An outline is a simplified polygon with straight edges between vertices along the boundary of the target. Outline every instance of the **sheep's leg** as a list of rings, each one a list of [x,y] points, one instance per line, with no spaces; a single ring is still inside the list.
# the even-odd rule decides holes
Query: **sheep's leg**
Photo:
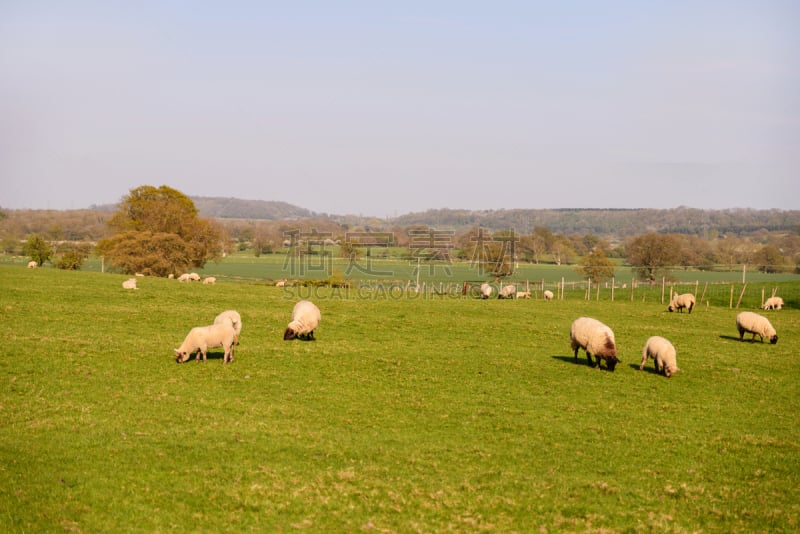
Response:
[[[579,347],[575,347],[574,350],[574,359],[577,364],[578,357]]]
[[[647,360],[647,356],[645,355],[642,359],[639,369],[641,371],[643,371],[644,368]]]
[[[314,333],[313,329],[308,335],[308,340],[315,340]]]
[[[599,356],[595,355],[594,356],[596,360],[595,369],[600,369],[601,367],[601,359],[603,359]],[[590,366],[592,362],[591,357],[591,356],[589,356],[589,360]],[[588,352],[587,355],[588,357]]]
[[[588,363],[590,366],[594,363],[592,357],[592,356],[587,350],[586,355]],[[596,367],[599,367],[599,359],[598,357]]]

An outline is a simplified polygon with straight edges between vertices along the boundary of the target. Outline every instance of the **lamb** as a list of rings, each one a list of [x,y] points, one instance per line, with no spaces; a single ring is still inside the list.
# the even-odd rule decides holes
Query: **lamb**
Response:
[[[306,300],[301,300],[295,304],[292,313],[292,319],[284,333],[284,340],[291,340],[295,338],[303,340],[315,340],[314,331],[319,324],[321,317],[321,313],[318,307],[310,301]]]
[[[579,348],[585,349],[588,362],[592,365],[592,355],[596,358],[595,368],[600,369],[600,360],[605,360],[607,368],[613,372],[618,361],[614,333],[607,325],[595,319],[587,317],[580,317],[571,324],[570,341],[576,363]]]
[[[776,331],[767,318],[753,312],[740,312],[736,318],[736,323],[740,336],[740,341],[743,341],[744,332],[752,333],[751,341],[754,341],[755,335],[759,335],[763,344],[764,338],[768,338],[771,344],[776,344],[778,340]]]
[[[668,311],[672,312],[678,309],[682,314],[683,308],[687,308],[690,314],[695,304],[695,298],[693,294],[689,293],[679,294],[674,295],[668,307]]]
[[[212,276],[211,276],[204,278],[202,282],[204,285],[208,285],[215,284],[216,280],[216,278]]]
[[[487,283],[483,283],[480,287],[480,292],[482,300],[483,299],[488,299],[491,295],[493,291],[493,287],[491,285]]]
[[[779,310],[783,307],[784,303],[783,299],[780,297],[774,296],[767,299],[764,304],[762,308],[765,310],[775,310],[775,309]]]
[[[122,287],[125,289],[134,289],[134,290],[138,289],[137,286],[137,282],[136,278],[130,278],[122,283]]]
[[[38,263],[35,261],[31,261],[27,263],[27,268],[32,269],[34,269],[38,267]]]
[[[554,296],[553,292],[549,290],[545,290],[543,293],[543,295],[544,299],[548,301],[553,300]]]
[[[242,320],[240,314],[234,310],[227,310],[220,313],[214,320],[214,324],[228,323],[234,328],[235,334],[234,340],[235,344],[239,345],[239,338],[242,328]]]
[[[530,291],[518,291],[516,294],[516,298],[519,299],[530,299],[531,295]]]
[[[498,296],[499,299],[513,299],[516,293],[516,287],[513,285],[506,285],[500,289]]]
[[[235,332],[231,324],[227,322],[206,326],[192,328],[179,348],[175,349],[176,363],[182,363],[188,361],[190,357],[193,353],[197,353],[196,361],[206,361],[207,352],[209,348],[215,348],[220,347],[224,348],[223,364],[234,361],[234,344]]]
[[[643,370],[648,357],[653,358],[657,373],[662,373],[669,378],[681,369],[677,368],[676,351],[674,347],[667,339],[660,336],[652,336],[647,340],[642,353],[642,361],[639,370]]]

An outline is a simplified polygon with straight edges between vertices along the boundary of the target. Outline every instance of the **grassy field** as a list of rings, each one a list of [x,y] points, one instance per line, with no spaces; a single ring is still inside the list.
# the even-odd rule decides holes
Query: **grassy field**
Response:
[[[249,532],[308,530],[313,532],[520,531],[796,532],[800,527],[800,371],[794,354],[800,332],[800,309],[767,312],[780,337],[778,345],[739,342],[734,322],[737,310],[709,304],[690,314],[670,314],[656,301],[504,301],[315,289],[314,298],[324,314],[315,342],[283,342],[282,335],[300,288],[277,288],[259,280],[205,286],[143,277],[136,292],[121,289],[122,275],[24,268],[0,265],[0,332],[7,345],[0,363],[0,530],[7,532]],[[223,366],[219,349],[204,363],[175,364],[173,352],[191,327],[210,323],[218,312],[232,307],[241,312],[244,326],[233,364]],[[614,373],[588,367],[582,352],[576,365],[567,342],[570,322],[581,314],[596,317],[614,328],[622,362]],[[672,380],[654,374],[652,361],[639,373],[641,348],[648,335],[667,336],[677,346],[680,371]],[[780,287],[797,292],[797,282]]]

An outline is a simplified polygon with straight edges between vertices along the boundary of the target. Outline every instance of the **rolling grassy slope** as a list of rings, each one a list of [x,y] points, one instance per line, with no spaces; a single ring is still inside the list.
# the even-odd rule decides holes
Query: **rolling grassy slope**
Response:
[[[534,531],[636,530],[729,532],[796,531],[800,517],[800,449],[798,371],[794,356],[800,330],[800,310],[788,309],[768,314],[781,337],[777,345],[739,342],[734,324],[735,310],[712,306],[687,314],[668,314],[661,304],[648,302],[510,301],[434,297],[400,298],[344,298],[344,293],[320,288],[315,298],[324,315],[315,342],[283,342],[282,335],[298,293],[256,283],[181,284],[165,279],[139,279],[139,291],[123,291],[120,275],[0,266],[0,333],[7,344],[0,362],[0,528],[7,532],[80,531],[326,531]],[[220,350],[210,353],[208,362],[176,364],[172,352],[192,326],[210,323],[220,310],[239,309],[244,325],[234,364],[222,365]],[[581,315],[595,316],[615,329],[622,364],[612,373],[587,367],[582,352],[576,364],[567,344],[570,321]],[[637,370],[644,339],[659,333],[675,343],[682,372],[672,379]]]

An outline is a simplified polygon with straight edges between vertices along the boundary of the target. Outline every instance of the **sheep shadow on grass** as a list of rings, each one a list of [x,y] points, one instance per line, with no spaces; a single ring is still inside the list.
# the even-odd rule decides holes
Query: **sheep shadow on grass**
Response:
[[[656,375],[663,376],[663,374],[658,372],[655,368],[651,360],[648,361],[649,365],[647,363],[642,371],[651,374]],[[631,363],[627,366],[634,370],[639,371],[640,364]]]
[[[592,364],[590,365],[587,360],[585,354],[579,352],[577,362],[573,356],[553,355],[552,358],[563,362],[568,363],[579,366],[584,366],[594,368],[595,366],[594,359]],[[604,363],[600,368],[604,371],[611,371],[606,367]]]

